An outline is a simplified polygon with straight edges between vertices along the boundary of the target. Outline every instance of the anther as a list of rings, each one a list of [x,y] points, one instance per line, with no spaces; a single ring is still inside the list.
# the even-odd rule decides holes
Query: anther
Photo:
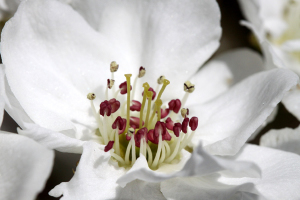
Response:
[[[165,81],[165,76],[161,75],[163,76],[160,76],[157,80],[158,85],[159,84],[163,84],[164,79]]]
[[[174,124],[174,123],[170,117],[168,117],[165,122],[166,124],[166,128],[170,130],[173,130]]]
[[[127,85],[127,81],[124,82],[119,85],[120,91],[120,92],[122,95],[127,94],[128,90]],[[132,86],[130,86],[130,91],[132,88]]]
[[[119,128],[117,129],[122,130],[123,128],[124,126],[125,128],[126,123],[126,119],[124,119],[119,116],[115,119],[115,120],[112,125],[113,130],[114,129]]]
[[[114,141],[109,141],[107,145],[105,146],[104,151],[107,152],[112,149],[113,145],[114,145]]]
[[[195,131],[197,129],[198,125],[198,118],[196,117],[192,117],[190,121],[189,120],[189,125],[192,131]]]
[[[189,122],[189,118],[186,117],[183,121],[182,124],[182,131],[185,133],[187,133],[187,129]]]
[[[178,113],[181,107],[181,101],[179,99],[173,100],[175,99],[171,100],[168,104],[169,106],[169,110],[171,110],[176,113]]]
[[[140,147],[140,143],[141,139],[144,139],[147,144],[148,140],[147,135],[148,131],[146,127],[143,128],[138,131],[137,132],[134,136],[135,141],[135,145],[138,147]]]
[[[112,88],[115,82],[115,80],[111,79],[107,79],[107,86],[110,90]]]
[[[181,123],[175,123],[173,127],[173,131],[176,137],[179,137],[179,135],[182,129],[182,127]]]
[[[106,114],[108,116],[110,116],[112,111],[112,108],[110,104],[106,99],[105,101],[103,101],[100,105],[100,115],[104,116]]]
[[[88,93],[87,98],[90,100],[94,100],[96,97],[97,96],[93,93]]]
[[[188,116],[189,114],[189,109],[187,108],[182,108],[181,111],[181,116],[184,118]]]
[[[190,81],[186,81],[184,84],[184,91],[190,93],[191,93],[195,90],[195,86],[193,83],[192,85]]]
[[[115,61],[112,61],[110,65],[110,71],[112,72],[116,72],[118,70],[119,66]]]
[[[169,109],[167,108],[162,108],[161,111],[161,117],[162,119],[166,117],[169,113]]]
[[[141,66],[139,69],[139,71],[138,78],[142,78],[144,76],[146,72],[145,68]]]
[[[108,102],[111,106],[111,110],[112,108],[111,113],[115,113],[120,107],[120,102],[118,101],[114,98],[110,99]]]
[[[130,110],[133,111],[140,111],[141,109],[141,105],[143,105],[139,102],[140,101],[132,100],[132,105],[130,106]]]

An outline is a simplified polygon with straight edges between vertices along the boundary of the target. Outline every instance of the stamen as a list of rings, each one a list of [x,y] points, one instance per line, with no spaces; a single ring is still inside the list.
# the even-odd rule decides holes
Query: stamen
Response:
[[[171,100],[168,104],[169,106],[169,110],[171,110],[176,113],[178,113],[181,107],[181,101],[179,99],[173,100],[175,99]]]
[[[89,93],[87,96],[87,97],[90,101],[93,114],[95,118],[96,119],[100,134],[102,135],[103,130],[103,126],[102,122],[100,118],[100,116],[96,110],[94,105],[93,101],[96,97],[97,96],[93,93]]]
[[[152,168],[155,168],[157,166],[159,159],[162,148],[162,136],[161,132],[159,132],[159,136],[158,140],[159,138],[158,144],[158,148],[156,153],[155,158],[152,164]]]
[[[174,123],[170,117],[168,117],[165,122],[166,124],[167,129],[172,130],[173,130],[174,124]]]
[[[127,118],[126,116],[127,121],[126,128],[124,132],[126,133],[129,127],[130,117],[130,92],[127,92]],[[125,74],[127,85],[127,91],[130,91],[131,87],[130,83],[130,79],[132,75],[133,74]]]
[[[143,128],[142,127],[143,117],[144,108],[146,103],[146,99],[147,95],[146,95],[148,91],[148,90],[150,87],[148,83],[147,82],[143,84],[144,89],[144,93],[141,107],[140,114],[140,118],[139,129]]]
[[[147,136],[148,131],[146,127],[143,128],[137,131],[135,135],[134,134],[135,141],[135,145],[138,147],[140,147],[140,142],[143,138],[147,144],[148,141]]]
[[[179,137],[179,135],[182,129],[182,127],[181,123],[175,123],[173,127],[173,131],[176,137]]]
[[[182,107],[184,106],[188,98],[189,94],[193,92],[195,89],[195,85],[191,84],[191,83],[190,81],[186,81],[184,84],[184,91],[186,92],[181,102],[182,103]]]
[[[137,75],[136,78],[135,77],[133,86],[132,95],[132,99],[134,99],[135,95],[136,86],[137,80],[138,78],[142,78],[145,74],[146,72],[145,68],[141,66],[139,69],[138,77]]]
[[[132,165],[135,163],[136,159],[135,144],[135,140],[133,136],[132,135],[131,140],[132,146],[131,144],[132,150]]]
[[[96,97],[97,96],[93,93],[89,93],[87,96],[88,99],[90,100],[94,100]]]

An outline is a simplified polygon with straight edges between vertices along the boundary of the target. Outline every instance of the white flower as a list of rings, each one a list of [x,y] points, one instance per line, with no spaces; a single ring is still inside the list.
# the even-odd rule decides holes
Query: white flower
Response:
[[[243,80],[248,75],[257,71],[236,74],[227,67],[237,56],[248,59],[253,58],[257,64],[261,64],[260,56],[248,50],[243,50],[229,53],[211,61],[197,73],[198,68],[211,56],[218,46],[221,32],[219,24],[220,14],[216,2],[210,0],[163,1],[72,1],[72,7],[54,0],[45,1],[29,0],[21,3],[15,15],[6,25],[3,31],[1,49],[7,79],[6,86],[8,99],[6,110],[19,124],[23,129],[18,133],[31,137],[50,148],[66,152],[81,153],[84,146],[84,153],[73,182],[59,186],[51,194],[57,196],[63,193],[66,198],[91,199],[116,197],[118,191],[132,195],[147,185],[156,189],[155,195],[161,195],[159,187],[160,183],[150,184],[178,176],[201,176],[225,170],[251,178],[243,183],[225,183],[233,186],[223,192],[242,191],[245,185],[247,192],[268,197],[288,195],[283,191],[273,191],[273,186],[270,190],[258,188],[262,180],[269,184],[274,180],[257,179],[257,167],[250,163],[238,162],[239,158],[230,161],[213,157],[202,150],[201,141],[205,150],[212,154],[223,155],[233,155],[238,152],[253,132],[263,123],[286,92],[297,83],[298,77],[288,70],[276,70],[260,73]],[[180,131],[177,138],[171,129],[167,135],[163,124],[156,123],[158,116],[150,104],[142,117],[148,130],[140,133],[141,140],[133,136],[134,131],[120,119],[116,128],[125,129],[120,135],[111,127],[118,115],[130,122],[128,115],[138,117],[140,112],[127,112],[126,99],[134,96],[134,100],[143,102],[142,85],[146,80],[159,96],[161,86],[156,83],[161,74],[170,81],[159,100],[155,101],[157,106],[166,105],[173,99],[177,99],[189,109],[189,117],[196,116],[198,120],[198,129],[196,117],[192,119],[186,134]],[[131,80],[133,91],[123,96],[113,91],[121,82],[128,81],[123,74],[133,73]],[[170,114],[173,121],[182,123],[183,119],[175,113],[180,107],[177,100],[169,108],[173,110]],[[143,180],[142,184],[134,185],[129,190],[118,188],[116,181],[123,187],[136,179]],[[279,182],[292,191],[297,187],[297,180],[290,185],[284,179]],[[187,145],[195,149],[192,155],[183,149]],[[147,69],[144,77],[139,72],[140,65]],[[109,64],[115,59],[119,65],[113,64],[111,73]],[[148,135],[151,129],[157,131],[152,138]],[[114,95],[120,104],[120,108],[115,100],[108,102]],[[165,197],[172,195],[167,192],[162,189]],[[130,85],[123,84],[122,89],[130,88]],[[97,113],[102,102],[101,116]],[[230,84],[238,83],[228,91]],[[148,121],[146,115],[149,110],[151,114]],[[203,163],[203,169],[194,168]],[[125,138],[125,134],[131,138],[128,142]],[[136,122],[137,131],[142,130]],[[272,157],[270,152],[264,159]],[[191,194],[197,194],[194,187]],[[138,102],[131,102],[138,107]],[[297,162],[298,157],[291,157]],[[147,138],[142,136],[147,132]],[[239,67],[239,63],[232,67]],[[154,141],[147,143],[147,139]],[[95,190],[94,185],[100,190]]]
[[[254,32],[260,43],[261,47],[266,59],[266,68],[268,69],[274,66],[286,68],[290,69],[300,75],[300,29],[299,25],[300,21],[300,0],[266,0],[262,1],[256,0],[239,0],[242,9],[246,17],[249,22],[242,22]],[[300,104],[299,100],[300,96],[300,87],[298,86],[288,93],[288,95],[282,100],[287,109],[299,119],[300,119]]]
[[[0,131],[0,199],[11,200],[31,200],[35,198],[39,192],[41,192],[45,185],[45,183],[51,172],[54,156],[54,151],[47,149],[30,138],[16,134]],[[0,73],[0,125],[2,122],[5,98],[3,95],[5,89],[4,86],[4,79],[3,66],[1,66]]]

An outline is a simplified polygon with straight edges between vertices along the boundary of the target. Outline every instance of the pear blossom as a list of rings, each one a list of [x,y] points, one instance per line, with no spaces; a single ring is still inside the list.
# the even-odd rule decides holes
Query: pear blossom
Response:
[[[276,151],[260,147],[245,146],[246,155],[226,159],[211,155],[235,155],[255,130],[264,122],[287,91],[297,83],[298,77],[288,70],[279,69],[258,73],[244,80],[244,78],[260,70],[253,69],[237,75],[232,69],[249,65],[260,66],[261,60],[259,55],[245,49],[223,55],[209,62],[197,72],[218,47],[221,30],[219,25],[220,15],[216,2],[210,0],[166,1],[72,1],[70,5],[57,1],[28,0],[21,3],[14,17],[6,23],[2,35],[1,51],[5,70],[5,89],[7,100],[5,108],[21,127],[19,134],[27,136],[50,148],[65,152],[83,153],[81,160],[71,181],[58,186],[49,193],[57,197],[63,194],[66,199],[102,199],[122,197],[136,198],[137,193],[150,195],[154,198],[172,198],[173,192],[180,189],[173,184],[163,184],[176,179],[181,185],[188,178],[205,183],[204,177],[208,177],[212,187],[227,188],[218,190],[218,195],[225,194],[230,198],[236,195],[263,196],[267,198],[276,196],[281,197],[289,195],[293,199],[298,193],[289,194],[284,191],[274,191],[274,187],[268,187],[277,171],[262,171],[263,177],[258,176],[261,169],[268,168],[275,163],[269,162],[267,167],[258,160],[254,165],[250,157],[260,155],[265,159],[275,160],[274,155],[281,154]],[[295,169],[288,169],[280,184],[293,192],[298,185],[298,178],[286,183],[287,178],[293,174],[297,177],[298,156],[282,152],[282,156],[296,162]],[[253,58],[254,62],[227,66],[238,56],[247,59]],[[285,169],[291,161],[284,165],[280,165],[279,171]],[[193,188],[191,194],[196,196],[198,189]],[[216,178],[223,173],[221,184]]]
[[[1,150],[0,159],[0,199],[11,200],[19,199],[22,200],[31,200],[35,198],[39,192],[41,192],[45,185],[45,183],[51,172],[54,156],[54,152],[44,147],[31,139],[21,135],[0,131],[0,152]],[[0,73],[0,124],[2,124],[3,114],[5,101],[4,90],[4,79],[3,66],[1,66]]]
[[[300,0],[267,0],[263,1],[253,0],[239,0],[243,12],[248,22],[241,22],[251,29],[255,34],[259,42],[266,60],[266,68],[269,69],[273,66],[290,69],[299,75],[300,75],[300,31],[299,27],[300,19]],[[299,99],[300,95],[299,84],[292,89],[283,100],[285,107],[300,120],[300,104]]]

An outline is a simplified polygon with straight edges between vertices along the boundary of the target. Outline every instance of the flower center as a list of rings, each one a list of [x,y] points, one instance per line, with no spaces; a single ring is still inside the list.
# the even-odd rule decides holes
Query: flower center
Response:
[[[284,33],[279,36],[280,37],[275,37],[269,36],[270,41],[275,44],[279,46],[290,40],[299,40],[300,38],[300,1],[298,0],[291,0],[287,2],[286,7],[284,11],[283,16],[287,23],[287,28]],[[300,50],[292,51],[292,55],[298,59],[300,62]]]
[[[119,85],[119,90],[114,91],[114,85],[113,74],[117,71],[119,67],[116,62],[111,62],[111,68],[112,78],[107,80],[107,87],[105,93],[106,100],[101,102],[99,112],[97,112],[93,101],[97,96],[93,93],[89,93],[86,97],[90,100],[92,110],[98,125],[98,131],[100,138],[100,143],[106,145],[104,151],[109,151],[113,159],[117,160],[120,166],[132,166],[138,157],[142,155],[146,158],[151,169],[156,169],[163,163],[169,163],[178,162],[181,156],[180,153],[182,149],[186,148],[192,139],[195,131],[198,125],[198,117],[188,118],[189,113],[189,109],[183,107],[188,98],[189,94],[195,90],[194,85],[188,81],[184,83],[184,91],[186,92],[182,100],[174,99],[168,102],[168,109],[161,99],[164,91],[170,83],[164,76],[160,76],[157,81],[158,84],[155,91],[147,82],[143,83],[143,92],[140,98],[134,99],[138,80],[144,76],[146,72],[145,68],[140,67],[139,72],[133,83],[133,88],[131,85],[131,74],[125,74],[126,81]],[[120,95],[127,95],[126,101],[121,102],[115,99],[122,99]],[[110,92],[114,97],[110,99],[107,97]]]

